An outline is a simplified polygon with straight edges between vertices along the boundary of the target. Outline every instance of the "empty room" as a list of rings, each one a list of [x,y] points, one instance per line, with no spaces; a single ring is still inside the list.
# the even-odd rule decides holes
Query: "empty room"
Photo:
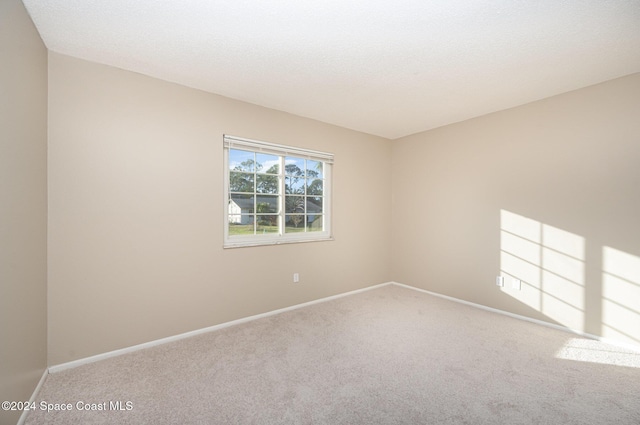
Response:
[[[640,424],[640,0],[497,1],[306,1],[0,0],[0,424]]]

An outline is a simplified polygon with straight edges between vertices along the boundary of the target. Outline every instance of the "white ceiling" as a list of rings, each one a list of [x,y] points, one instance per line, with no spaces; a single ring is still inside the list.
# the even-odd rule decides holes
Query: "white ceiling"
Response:
[[[53,51],[118,67],[214,93],[392,139],[507,108],[640,71],[640,0],[261,0],[23,0],[47,47]]]

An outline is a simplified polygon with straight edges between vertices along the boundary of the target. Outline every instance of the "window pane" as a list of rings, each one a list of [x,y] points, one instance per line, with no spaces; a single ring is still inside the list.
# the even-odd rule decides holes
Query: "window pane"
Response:
[[[305,204],[303,196],[286,196],[285,201],[285,213],[305,213]]]
[[[256,156],[256,170],[257,172],[273,174],[279,174],[279,157],[275,155],[271,155],[267,154],[257,153]]]
[[[316,231],[322,231],[323,229],[323,215],[308,215],[307,218],[307,231],[311,232]]]
[[[285,177],[285,193],[290,194],[304,194],[305,179],[301,177]]]
[[[305,230],[304,215],[300,214],[301,215],[286,215],[285,222],[285,232],[287,233],[304,232]]]
[[[224,140],[225,157],[227,161],[226,178],[227,184],[224,188],[226,203],[227,226],[225,233],[224,247],[263,245],[326,239],[330,238],[330,211],[324,206],[330,204],[331,186],[331,173],[333,154],[322,155],[302,148],[290,147],[225,135]],[[326,155],[328,162],[323,162]]]
[[[256,234],[278,233],[278,215],[258,215],[256,225]]]
[[[278,196],[264,195],[257,195],[256,204],[256,211],[258,214],[273,213],[278,213]]]
[[[323,211],[323,198],[319,197],[307,197],[306,212],[308,214],[321,214]]]
[[[254,172],[254,154],[255,153],[241,150],[231,149],[229,151],[229,166],[230,170],[241,171]]]
[[[232,192],[247,192],[251,193],[254,192],[254,174],[239,172],[232,171],[230,174],[230,185],[229,190]]]
[[[307,179],[307,195],[315,195],[322,196],[323,194],[323,180],[321,179]]]
[[[289,157],[285,157],[285,174],[293,176],[304,176],[305,166],[305,160],[301,158]]]
[[[270,175],[256,174],[256,191],[259,193],[268,193],[277,194],[278,192],[279,181],[279,177],[274,175]]]
[[[232,222],[230,215],[229,224],[229,235],[249,235],[254,234],[254,215],[240,215],[238,222]]]
[[[323,178],[323,163],[318,161],[308,160],[307,159],[306,166],[306,176],[308,177]]]
[[[243,214],[254,213],[254,195],[235,194],[231,194],[229,204],[229,214]]]

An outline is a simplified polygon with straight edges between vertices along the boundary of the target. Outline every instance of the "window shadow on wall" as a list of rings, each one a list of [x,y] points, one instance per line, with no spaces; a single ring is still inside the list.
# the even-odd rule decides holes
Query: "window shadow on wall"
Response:
[[[606,246],[602,250],[603,269],[602,274],[602,332],[604,337],[634,344],[640,344],[640,257]]]
[[[587,248],[588,241],[582,236],[503,209],[500,213],[500,273],[505,279],[502,292],[544,315],[552,321],[575,331],[598,334],[610,341],[640,348],[640,257],[608,246]],[[557,358],[628,366],[639,364],[638,354],[627,350],[601,350],[597,342],[573,337],[556,354]],[[522,281],[520,289],[513,287],[514,278]]]
[[[584,331],[585,315],[585,238],[505,210],[501,210],[500,265],[501,273],[505,278],[505,284],[502,291],[560,324],[574,330]],[[520,279],[522,283],[520,291],[512,287],[513,279]]]

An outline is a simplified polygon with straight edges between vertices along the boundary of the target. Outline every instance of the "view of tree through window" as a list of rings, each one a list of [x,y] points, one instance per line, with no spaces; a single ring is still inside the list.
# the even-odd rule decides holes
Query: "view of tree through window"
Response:
[[[229,147],[227,151],[228,177],[227,197],[228,201],[228,227],[226,235],[230,238],[247,236],[276,235],[314,234],[327,231],[326,175],[327,169],[324,161],[312,158],[268,153],[241,148]]]
[[[230,172],[229,177],[229,235],[235,235],[278,232],[278,219],[280,211],[280,160],[278,156],[233,149],[229,151]]]

